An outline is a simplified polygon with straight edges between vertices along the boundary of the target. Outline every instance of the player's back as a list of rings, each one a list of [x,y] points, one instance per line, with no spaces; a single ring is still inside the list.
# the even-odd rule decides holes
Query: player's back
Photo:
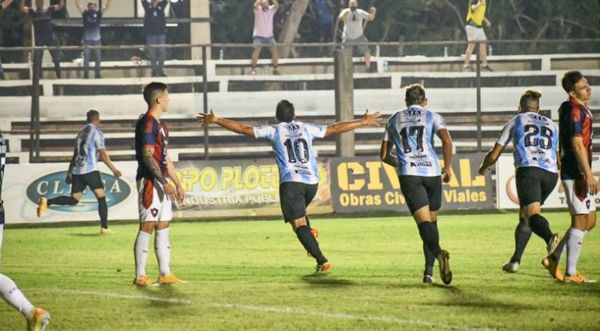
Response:
[[[406,109],[399,111],[392,115],[388,122],[386,130],[387,140],[393,141],[398,157],[398,174],[403,175],[430,176],[440,176],[441,170],[439,160],[435,151],[434,142],[434,137],[438,130],[447,128],[443,116],[424,108],[416,105],[412,105]]]
[[[91,123],[89,123],[81,129],[77,136],[76,141],[77,144],[75,148],[75,160],[73,170],[73,174],[85,174],[97,170],[97,162],[99,150],[104,148],[104,136],[102,131],[97,127]]]
[[[558,129],[555,123],[551,119],[536,112],[524,112],[517,115],[507,123],[509,130],[502,135],[499,140],[500,144],[504,140],[508,141],[507,133],[511,135],[514,148],[513,156],[514,156],[515,167],[537,167],[555,173],[558,171],[557,162],[558,138]]]
[[[313,139],[324,137],[327,127],[323,125],[316,125],[295,121],[290,122],[281,122],[275,125],[259,126],[254,128],[255,138],[265,138],[271,141],[279,169],[281,182],[300,182],[308,184],[314,184],[318,183],[318,171],[315,153],[312,146]]]

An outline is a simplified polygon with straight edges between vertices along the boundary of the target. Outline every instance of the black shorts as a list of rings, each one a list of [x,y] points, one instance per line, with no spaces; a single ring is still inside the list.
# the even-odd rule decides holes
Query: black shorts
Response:
[[[71,194],[83,192],[86,186],[93,190],[100,189],[104,189],[104,188],[100,173],[99,171],[94,171],[89,173],[78,175],[73,173],[72,180]]]
[[[415,211],[424,206],[429,205],[430,211],[437,211],[441,208],[442,187],[441,176],[430,177],[420,176],[399,176],[400,185],[401,191],[405,199],[411,213],[413,215]]]
[[[296,182],[285,182],[280,184],[279,190],[280,196],[280,202],[281,208],[285,222],[290,222],[303,217],[306,215],[306,208],[317,194],[318,184],[307,184]]]
[[[537,167],[519,167],[516,172],[516,184],[520,207],[523,207],[535,202],[539,202],[542,206],[546,199],[554,189],[556,186],[559,175]]]

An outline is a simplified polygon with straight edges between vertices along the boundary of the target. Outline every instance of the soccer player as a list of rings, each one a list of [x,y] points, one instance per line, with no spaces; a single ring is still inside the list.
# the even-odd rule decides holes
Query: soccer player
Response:
[[[591,88],[586,78],[578,71],[571,71],[564,74],[561,82],[563,88],[569,96],[569,100],[563,102],[559,109],[559,121],[561,166],[560,174],[571,216],[571,225],[555,251],[542,260],[542,264],[547,268],[553,277],[564,282],[575,283],[596,282],[585,277],[577,271],[577,264],[580,254],[584,237],[587,232],[593,229],[596,223],[596,210],[595,199],[591,196],[596,194],[598,190],[598,184],[592,173],[591,165],[592,159],[592,116],[588,102],[591,98]],[[558,268],[561,255],[565,244],[567,248],[567,256],[566,271],[563,278]]]
[[[121,177],[122,173],[113,164],[105,148],[104,134],[99,127],[101,122],[98,110],[92,109],[86,113],[87,123],[79,132],[76,139],[76,145],[72,159],[65,180],[67,184],[71,184],[71,196],[60,196],[49,199],[45,197],[41,198],[38,203],[37,213],[38,217],[42,217],[45,213],[50,205],[77,205],[81,199],[83,192],[87,186],[93,191],[97,199],[101,226],[101,234],[107,234],[111,232],[108,227],[108,210],[103,183],[97,165],[98,155],[116,177]]]
[[[145,270],[148,253],[148,246],[152,233],[156,230],[155,243],[155,251],[158,261],[160,275],[157,283],[164,285],[182,283],[170,270],[170,250],[169,227],[172,217],[172,202],[176,200],[182,204],[184,197],[184,190],[176,174],[176,170],[167,150],[169,138],[169,132],[165,122],[160,121],[160,117],[168,110],[170,100],[167,85],[159,82],[153,82],[145,86],[143,93],[144,98],[148,106],[148,111],[137,120],[135,132],[136,159],[138,163],[136,180],[139,194],[139,206],[140,226],[134,246],[136,273],[134,284],[142,287],[152,285]]]
[[[505,125],[495,145],[486,155],[479,169],[479,173],[483,175],[486,170],[495,163],[506,146],[512,141],[514,149],[514,162],[516,170],[516,183],[520,206],[519,221],[514,233],[515,241],[515,250],[509,262],[502,267],[505,272],[514,273],[518,271],[523,253],[531,236],[532,231],[545,241],[549,253],[553,252],[560,239],[557,235],[553,235],[548,222],[541,214],[541,207],[546,199],[555,187],[558,179],[558,129],[551,119],[539,114],[539,100],[542,94],[533,90],[528,90],[520,97],[519,108],[519,113]]]
[[[27,320],[29,330],[45,330],[50,321],[50,314],[44,309],[34,307],[17,286],[12,279],[1,273],[0,274],[0,296],[9,304],[22,314]],[[7,146],[1,131],[0,132],[0,252],[1,254],[5,216],[1,192],[5,165],[6,149]]]
[[[280,204],[285,222],[290,224],[302,245],[317,262],[316,272],[327,272],[332,266],[319,248],[316,229],[312,229],[305,210],[316,194],[319,180],[316,156],[311,143],[316,138],[322,138],[349,131],[366,126],[378,126],[381,116],[378,112],[370,115],[367,111],[361,119],[351,121],[334,123],[329,125],[317,125],[297,121],[293,104],[286,100],[281,100],[276,106],[276,118],[279,123],[274,125],[266,125],[251,127],[243,123],[218,117],[211,110],[210,114],[199,114],[199,119],[205,124],[214,123],[228,130],[258,139],[263,138],[271,141],[280,174]]]
[[[409,209],[417,224],[420,236],[423,242],[423,250],[425,258],[425,266],[423,283],[433,283],[432,275],[434,263],[437,257],[442,280],[447,286],[452,280],[452,274],[449,264],[449,253],[440,247],[437,220],[438,212],[441,206],[442,190],[442,180],[447,183],[451,178],[452,142],[444,120],[442,116],[427,109],[427,100],[423,86],[419,84],[407,86],[405,94],[405,101],[408,108],[397,112],[391,116],[387,124],[384,137],[382,141],[380,155],[382,161],[396,168],[399,178],[401,191],[405,198]],[[433,145],[434,134],[441,138],[444,164],[442,169]]]

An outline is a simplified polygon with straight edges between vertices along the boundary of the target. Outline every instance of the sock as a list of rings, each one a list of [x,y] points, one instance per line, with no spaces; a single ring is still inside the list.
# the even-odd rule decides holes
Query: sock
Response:
[[[428,248],[426,244],[424,242],[423,245],[423,251],[425,259],[425,268],[424,275],[430,275],[430,277],[433,273],[433,269],[436,257]]]
[[[296,229],[296,234],[299,240],[305,249],[316,259],[318,264],[322,264],[328,261],[327,260],[322,253],[319,247],[318,243],[312,234],[310,228],[303,225]]]
[[[517,262],[520,263],[522,256],[530,238],[532,230],[525,219],[521,217],[518,224],[515,229],[514,235],[515,241],[515,249],[513,255],[510,260],[511,263]]]
[[[53,205],[76,205],[79,201],[70,196],[59,196],[51,199],[48,199],[48,206]]]
[[[106,201],[106,197],[102,197],[97,199],[98,203],[98,210],[100,218],[101,226],[103,228],[108,228],[108,222],[107,218],[108,210]]]
[[[30,314],[34,307],[28,299],[24,295],[13,281],[8,277],[0,273],[0,295],[6,302],[12,306],[27,318],[28,318]]]
[[[145,268],[148,254],[148,244],[150,240],[151,236],[150,234],[139,230],[134,246],[134,252],[136,268],[136,279],[146,274]]]
[[[569,228],[557,246],[557,247],[552,255],[555,260],[558,261],[559,261],[563,251],[566,245],[570,232],[571,229]]]
[[[577,271],[577,264],[580,254],[585,233],[584,231],[579,229],[571,228],[570,230],[569,237],[567,240],[567,268],[566,273],[569,275],[574,275]]]
[[[550,228],[548,221],[542,216],[537,213],[529,218],[529,225],[534,233],[540,237],[548,244],[549,244],[553,234]]]
[[[155,251],[157,258],[159,266],[159,271],[161,275],[165,276],[170,273],[170,244],[169,235],[170,229],[166,228],[164,229],[156,231],[155,244]]]
[[[439,243],[439,234],[437,226],[434,222],[422,222],[418,223],[418,227],[420,236],[423,242],[431,252],[434,256],[438,256],[441,250]]]

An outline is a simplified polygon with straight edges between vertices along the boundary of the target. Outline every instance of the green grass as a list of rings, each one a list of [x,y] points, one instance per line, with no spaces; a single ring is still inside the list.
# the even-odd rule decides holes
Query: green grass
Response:
[[[333,264],[331,272],[322,276],[311,274],[315,264],[302,249],[290,227],[278,221],[254,221],[174,223],[171,230],[172,270],[188,283],[176,286],[139,289],[130,285],[134,275],[132,246],[137,232],[137,224],[114,224],[115,235],[100,237],[96,226],[25,229],[6,228],[1,271],[16,282],[34,304],[48,309],[52,315],[52,330],[330,330],[439,329],[556,329],[577,330],[598,328],[600,321],[600,284],[571,285],[554,282],[539,264],[546,250],[540,238],[532,237],[518,274],[504,274],[500,267],[512,255],[514,227],[517,221],[515,214],[488,214],[484,215],[441,215],[439,224],[442,246],[450,251],[454,280],[451,286],[442,286],[436,271],[436,286],[421,285],[423,261],[420,241],[415,224],[409,217],[335,218],[313,217],[313,224],[319,227],[321,248]],[[600,279],[600,236],[596,230],[587,235],[578,269],[591,278]],[[0,330],[24,329],[24,318],[7,305],[0,303]],[[564,232],[568,225],[568,215],[564,213],[546,213],[555,232]],[[151,248],[147,271],[154,278],[157,274],[156,261]]]

